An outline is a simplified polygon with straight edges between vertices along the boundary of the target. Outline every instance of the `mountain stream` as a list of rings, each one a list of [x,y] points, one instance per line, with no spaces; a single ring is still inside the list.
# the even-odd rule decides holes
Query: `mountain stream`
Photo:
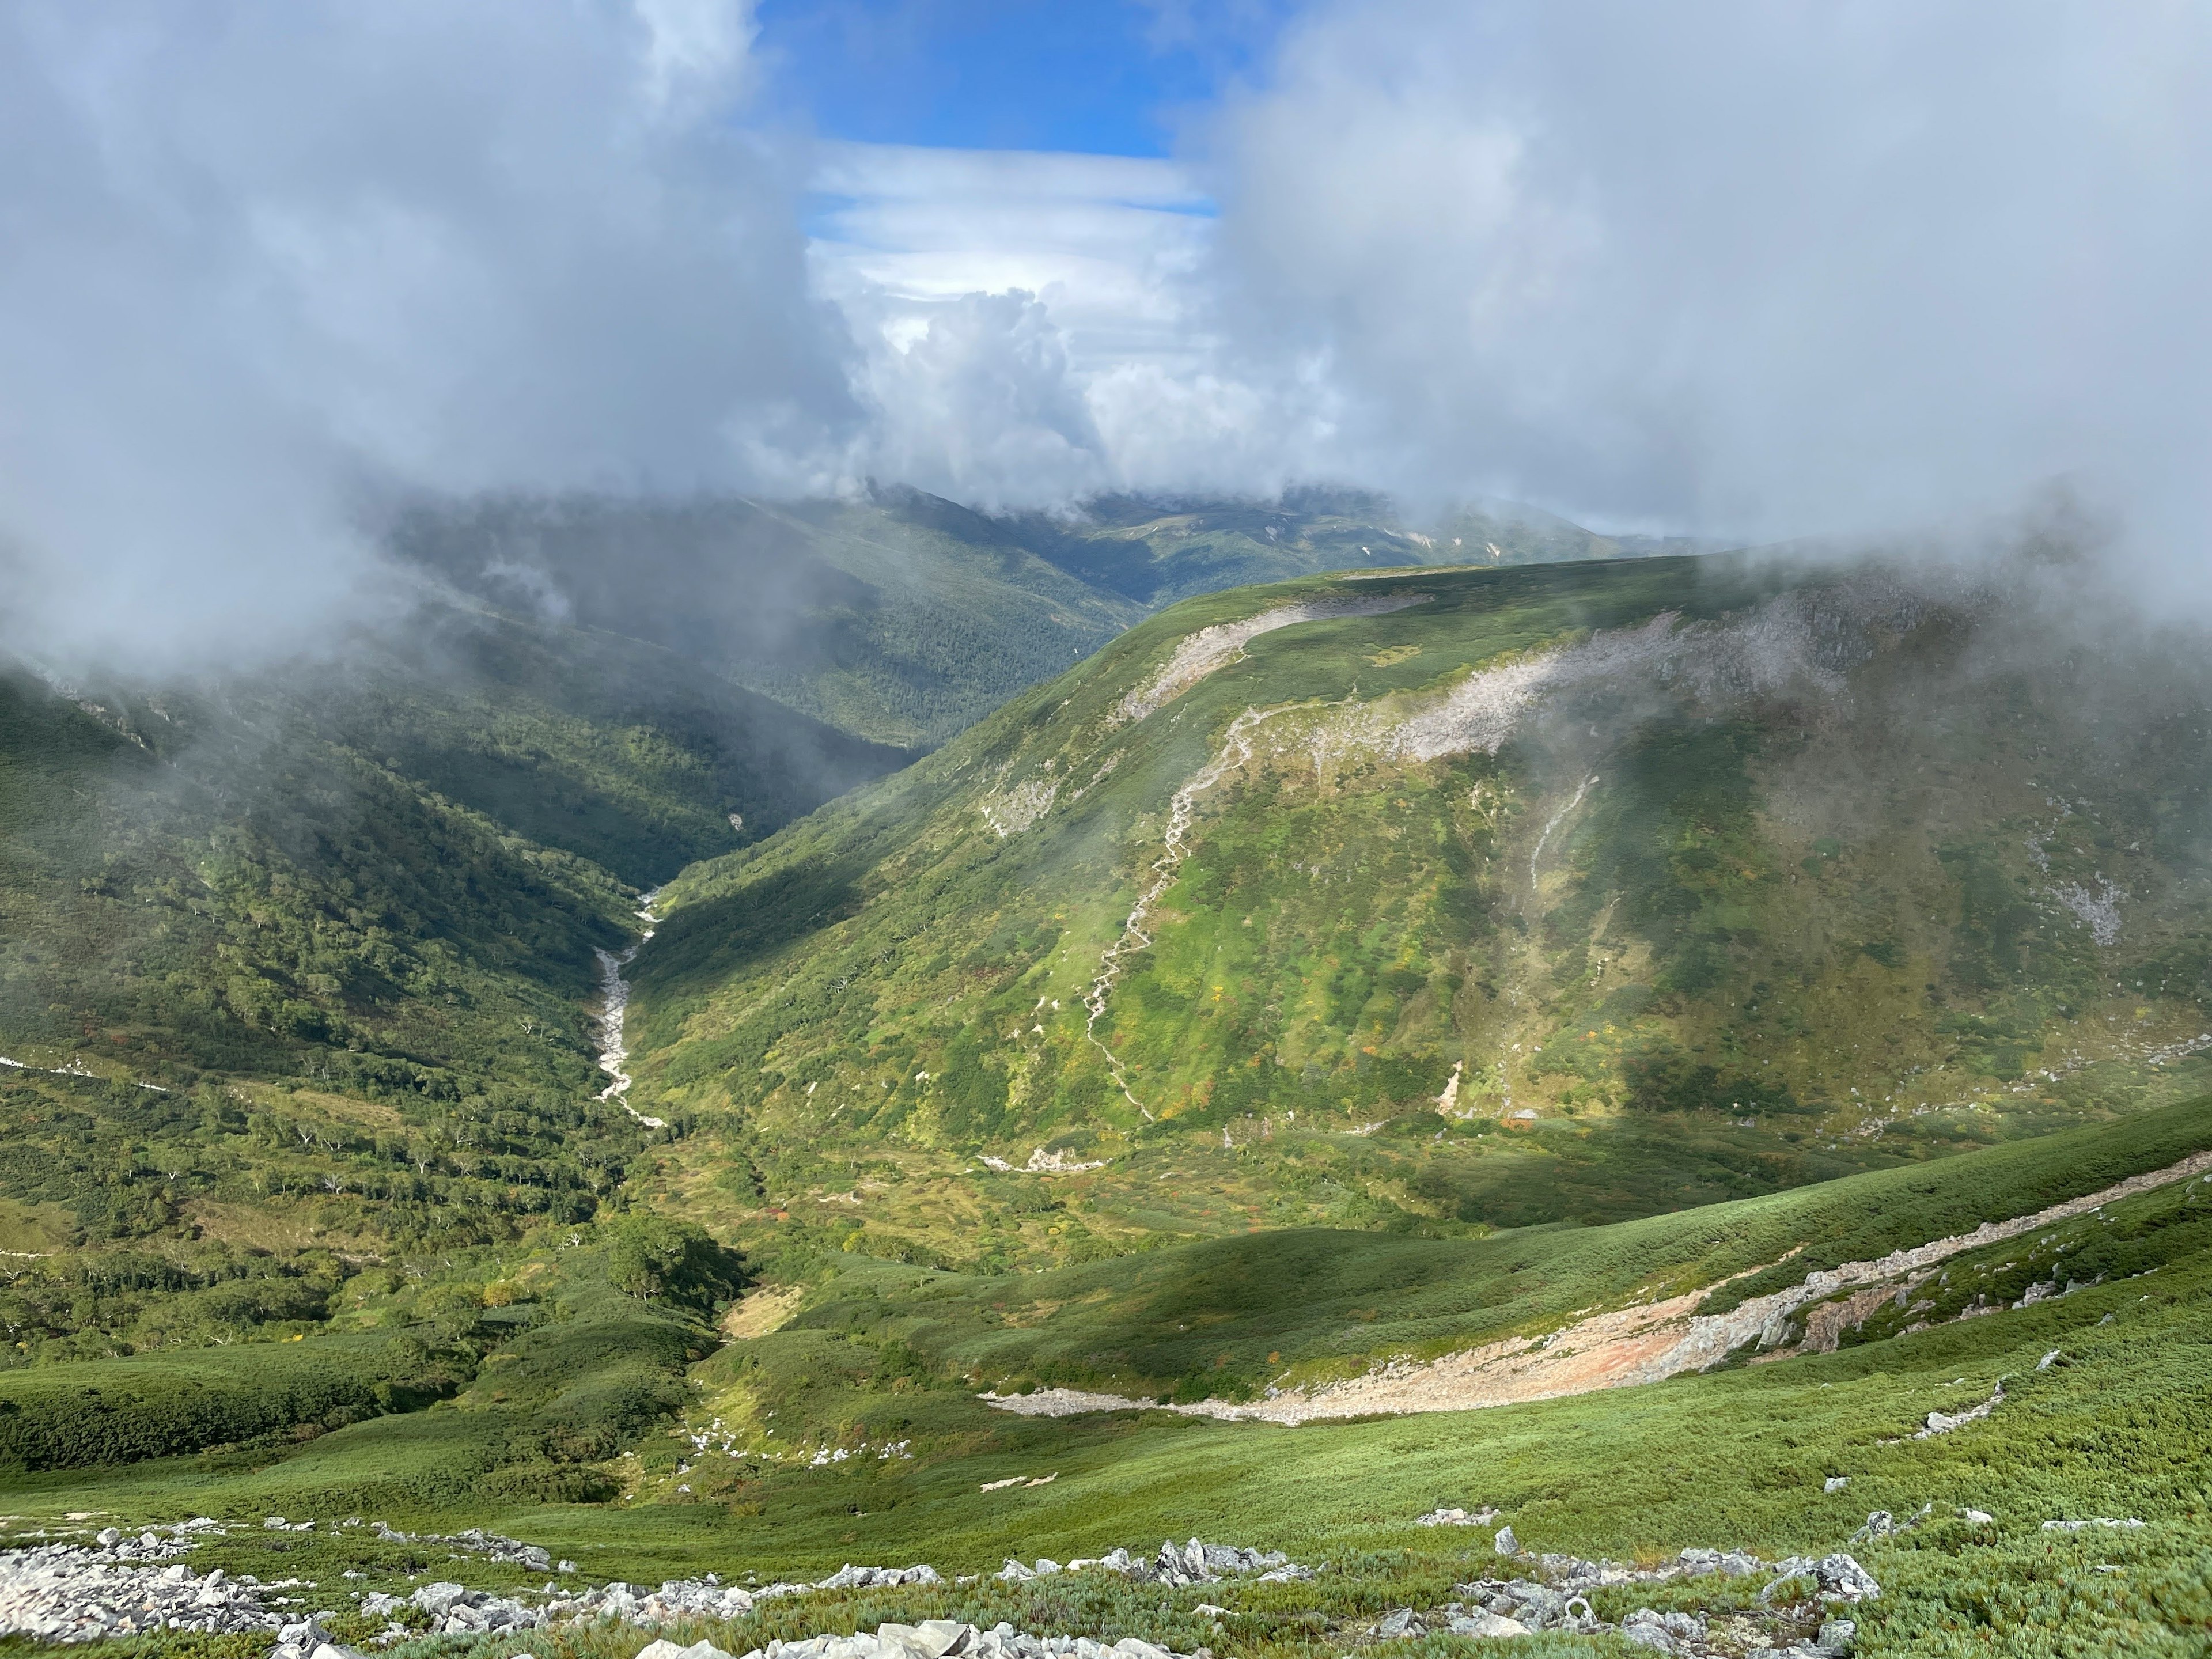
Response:
[[[602,1048],[598,1064],[613,1080],[596,1097],[602,1102],[614,1100],[646,1128],[665,1128],[665,1120],[641,1113],[621,1098],[631,1086],[633,1079],[623,1068],[629,1055],[624,1039],[625,1013],[632,987],[622,975],[633,961],[642,944],[653,937],[657,917],[653,908],[661,890],[656,888],[642,893],[637,915],[645,925],[638,940],[620,954],[595,950],[601,975],[601,1007],[596,1021]]]

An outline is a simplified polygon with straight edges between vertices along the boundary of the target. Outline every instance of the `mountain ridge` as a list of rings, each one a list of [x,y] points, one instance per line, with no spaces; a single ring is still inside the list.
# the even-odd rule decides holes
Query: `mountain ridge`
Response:
[[[1627,1213],[1595,1172],[1697,1148],[1705,1184],[1801,1181],[2124,1108],[2203,1047],[2201,771],[2169,738],[2206,718],[2180,659],[2110,672],[1996,583],[1659,560],[1490,573],[1411,573],[1216,595],[1152,620],[919,765],[734,858],[695,866],[667,890],[668,920],[636,967],[640,1095],[724,1121],[698,1156],[763,1144],[955,1170],[961,1156],[1176,1163],[1152,1133],[1204,1132],[1270,1172],[1244,1179],[1265,1214],[1321,1216],[1283,1201],[1291,1120],[1365,1138],[1376,1218],[1418,1229]],[[1269,630],[1134,721],[1119,711],[1189,641],[1281,605],[1376,587],[1426,591],[1430,603]],[[1149,1181],[1134,1174],[1094,1207],[1126,1249]],[[1583,1171],[1532,1212],[1498,1182]],[[2107,893],[2136,920],[2108,939],[2098,908]],[[933,1247],[889,1218],[882,1249]],[[1097,994],[1121,937],[1134,965]],[[1049,1247],[1033,1224],[1006,1218],[1024,1250]],[[1419,1149],[1440,1133],[1467,1158]]]
[[[1476,563],[1618,556],[1625,545],[1534,509],[1502,503],[1461,510],[1429,532],[1401,523],[1397,509],[1373,492],[1296,490],[1274,501],[1103,496],[1062,516],[1035,512],[993,514],[902,485],[874,485],[854,498],[784,501],[733,495],[650,505],[587,496],[421,503],[395,516],[387,540],[400,560],[507,610],[563,623],[581,617],[685,654],[707,670],[867,739],[933,747],[1026,687],[1088,655],[1154,608],[1207,591],[1352,567],[1448,560]]]

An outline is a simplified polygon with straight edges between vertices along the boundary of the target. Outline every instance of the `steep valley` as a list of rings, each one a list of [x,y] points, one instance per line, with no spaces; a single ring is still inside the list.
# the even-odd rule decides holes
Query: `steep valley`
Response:
[[[2121,1115],[2201,1087],[2205,1040],[2204,695],[2185,650],[2116,660],[1993,574],[1913,585],[1878,567],[1821,574],[1741,562],[1650,562],[1373,578],[1355,605],[1337,580],[1185,603],[908,769],[746,851],[695,866],[667,890],[668,922],[637,965],[639,1093],[697,1122],[654,1179],[719,1224],[958,1267],[1000,1267],[1264,1226],[1322,1224],[1455,1236],[1559,1220],[1596,1222],[1801,1183]],[[1295,618],[1185,669],[1194,642],[1276,613]]]
[[[633,1659],[649,1626],[727,1651],[882,1628],[846,1658],[912,1659],[900,1630],[1027,1632],[1271,1659],[1510,1651],[1717,1655],[2202,1650],[2211,1438],[2212,696],[2195,639],[2098,611],[2079,567],[2026,560],[1940,569],[1729,556],[1356,568],[1097,614],[1100,648],[968,725],[988,675],[858,717],[814,680],[817,717],[735,684],[707,647],[429,592],[408,627],[322,662],[159,690],[17,673],[0,701],[0,1095],[11,1155],[0,1172],[0,1626],[111,1633],[113,1650],[259,1659],[283,1629],[482,1659]],[[1059,667],[1052,649],[990,666],[1018,680]],[[942,743],[918,759],[838,726]]]

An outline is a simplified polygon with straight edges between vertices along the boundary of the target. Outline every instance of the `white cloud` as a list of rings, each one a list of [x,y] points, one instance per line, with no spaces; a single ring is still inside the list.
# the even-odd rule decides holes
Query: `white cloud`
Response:
[[[1212,205],[1182,165],[1151,159],[837,144],[824,149],[814,185],[827,204],[817,216],[812,254],[819,289],[839,303],[867,356],[863,392],[875,418],[854,467],[988,504],[1048,505],[1099,490],[1128,488],[1274,489],[1328,459],[1329,395],[1308,360],[1231,362],[1214,282]]]
[[[814,183],[822,201],[811,252],[819,290],[839,303],[868,354],[865,392],[877,413],[876,430],[856,466],[952,494],[993,502],[1047,503],[1122,482],[1121,462],[1098,428],[1097,394],[1127,365],[1193,358],[1210,345],[1196,277],[1205,258],[1211,211],[1183,169],[1166,161],[1133,158],[844,144],[824,147]]]
[[[1808,8],[1742,0],[1468,5],[1440,0],[1327,0],[1287,36],[1267,84],[1232,98],[1211,131],[1206,183],[1221,204],[1218,282],[1247,355],[1324,361],[1346,410],[1335,454],[1345,471],[1413,491],[1520,493],[1584,514],[1778,533],[1924,519],[2012,498],[2054,474],[2075,472],[2157,531],[2201,549],[2208,502],[2201,460],[2212,437],[2212,329],[2200,296],[2212,257],[2212,12],[2182,4],[1985,6],[1909,0]]]
[[[654,101],[664,103],[688,87],[727,94],[744,68],[756,33],[751,0],[635,0],[635,11],[647,34],[643,68]]]
[[[809,293],[790,165],[732,127],[750,15],[739,3],[402,0],[242,0],[216,8],[176,8],[160,0],[21,0],[0,11],[0,539],[9,554],[8,627],[50,652],[240,650],[347,604],[368,559],[350,509],[363,490],[821,484],[832,479],[859,420],[842,322]]]
[[[2055,473],[2078,473],[2165,545],[2202,550],[2211,434],[2212,13],[2177,3],[2015,9],[2000,25],[1962,0],[1879,0],[1827,9],[1734,0],[1462,5],[1442,0],[1315,0],[1259,78],[1196,125],[1183,161],[824,144],[744,125],[757,73],[748,0],[230,0],[185,9],[159,0],[14,0],[0,26],[0,603],[13,636],[58,650],[241,648],[343,611],[368,560],[351,507],[377,489],[832,489],[868,473],[988,502],[1048,504],[1106,488],[1268,491],[1303,477],[1374,483],[1418,497],[1510,494],[1604,521],[1775,534],[1919,520],[2012,499]]]
[[[1024,292],[975,293],[931,303],[918,331],[902,338],[886,324],[881,345],[869,353],[864,386],[878,416],[863,461],[867,470],[890,479],[910,481],[991,505],[1066,499],[1108,483],[1108,459],[1083,385],[1069,368],[1065,339],[1044,306]]]

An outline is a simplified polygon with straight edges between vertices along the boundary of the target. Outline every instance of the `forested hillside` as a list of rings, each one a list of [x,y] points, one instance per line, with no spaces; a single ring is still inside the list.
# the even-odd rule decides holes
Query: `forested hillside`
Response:
[[[904,756],[848,738],[638,642],[428,603],[387,633],[356,641],[342,656],[167,686],[63,686],[18,665],[0,682],[0,1097],[11,1153],[0,1174],[0,1246],[28,1259],[13,1272],[12,1351],[27,1358],[234,1335],[319,1312],[349,1271],[337,1255],[492,1243],[540,1221],[583,1221],[615,1192],[655,1129],[599,1095],[597,950],[621,951],[636,937],[638,893],[696,857],[752,840]]]
[[[950,1261],[1010,1262],[1184,1236],[1312,1222],[1442,1233],[1631,1215],[1802,1182],[2123,1112],[2166,1094],[2205,1042],[2208,948],[2205,693],[2185,641],[2112,655],[2060,606],[2065,576],[2029,566],[1960,577],[1663,559],[1294,584],[1178,605],[911,769],[756,847],[694,867],[667,892],[672,917],[639,960],[639,1097],[700,1122],[663,1179],[672,1200],[757,1219],[760,1199],[862,1249]]]

